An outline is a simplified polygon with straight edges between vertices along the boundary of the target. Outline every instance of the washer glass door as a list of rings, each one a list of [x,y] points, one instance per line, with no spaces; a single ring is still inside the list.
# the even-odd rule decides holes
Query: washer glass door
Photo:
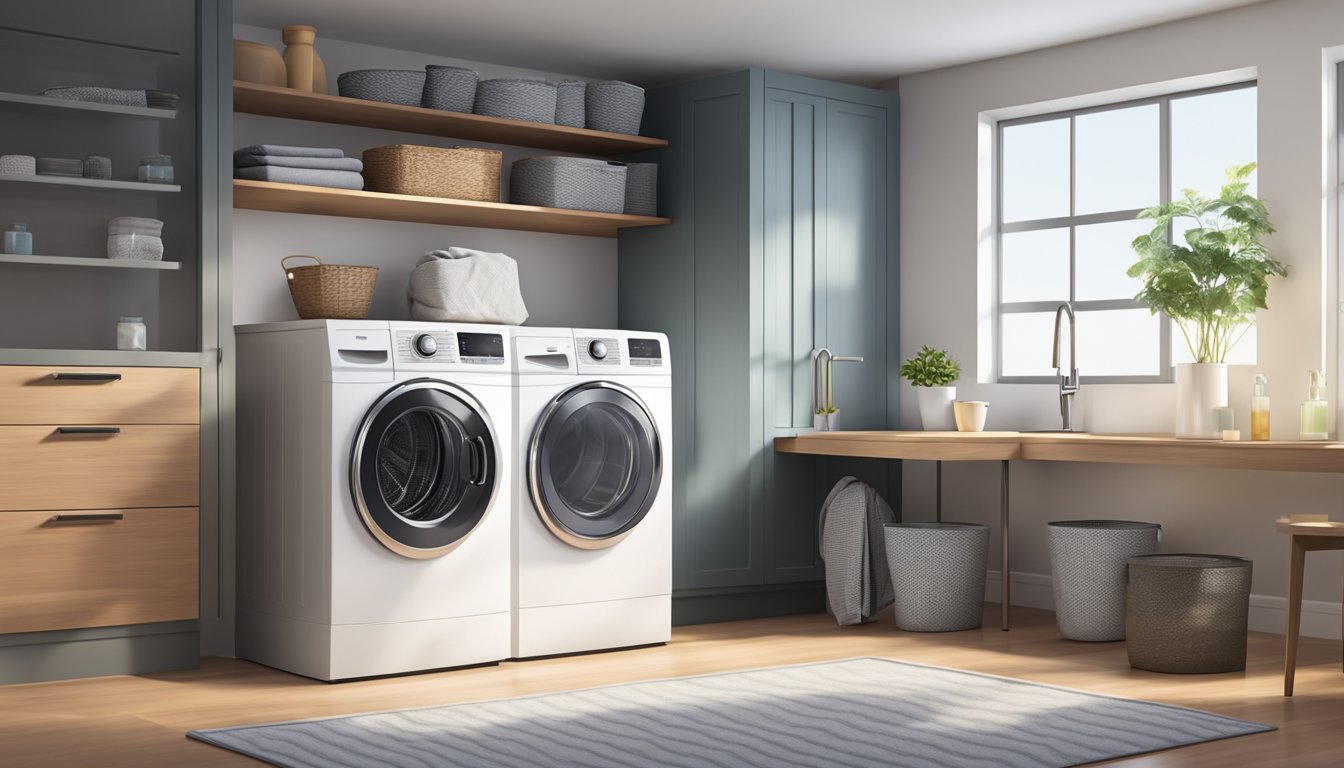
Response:
[[[558,537],[572,545],[590,549],[611,546],[630,532],[647,515],[660,489],[662,472],[661,442],[651,415],[636,395],[627,388],[607,382],[591,382],[574,387],[558,396],[540,416],[529,448],[529,482],[534,504],[543,522]]]
[[[497,446],[489,419],[472,396],[445,381],[419,380],[401,385],[384,394],[365,416],[352,450],[351,487],[356,509],[369,532],[392,551],[408,557],[425,558],[441,556],[458,545],[482,521],[496,492]]]

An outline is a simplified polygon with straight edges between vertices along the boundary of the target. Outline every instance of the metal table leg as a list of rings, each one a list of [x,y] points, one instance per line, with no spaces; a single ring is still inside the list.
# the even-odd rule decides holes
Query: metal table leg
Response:
[[[1009,618],[1010,610],[1010,546],[1009,541],[1010,501],[1009,461],[1003,460],[1001,464],[1001,510],[1000,521],[1002,550],[1001,555],[1002,566],[1001,575],[1001,603],[1002,631],[1008,631],[1010,624]]]

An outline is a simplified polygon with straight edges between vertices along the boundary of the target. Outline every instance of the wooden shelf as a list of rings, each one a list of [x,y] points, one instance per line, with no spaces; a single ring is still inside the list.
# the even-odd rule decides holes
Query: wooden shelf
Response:
[[[115,190],[139,191],[160,193],[181,192],[179,185],[72,177],[44,175],[0,174],[0,182],[11,182],[45,184]]]
[[[124,269],[167,270],[180,270],[180,263],[175,261],[155,261],[140,259],[116,259],[92,257],[69,257],[38,255],[0,254],[0,263],[9,263],[33,265],[86,267]]]
[[[177,110],[134,107],[57,98],[45,96],[0,92],[0,103],[7,103],[47,109],[87,111],[121,115],[165,119],[174,119],[177,115]]]
[[[349,125],[507,145],[546,149],[589,155],[612,155],[666,147],[668,142],[662,139],[544,124],[304,92],[281,87],[234,81],[234,111],[239,112],[295,119]]]
[[[347,190],[246,180],[234,180],[234,207],[240,209],[489,228],[599,237],[615,237],[620,228],[668,225],[672,221],[666,218],[590,212],[499,203]]]

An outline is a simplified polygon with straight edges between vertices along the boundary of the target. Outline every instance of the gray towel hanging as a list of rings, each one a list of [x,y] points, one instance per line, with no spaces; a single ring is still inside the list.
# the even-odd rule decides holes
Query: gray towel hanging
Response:
[[[820,513],[819,538],[825,570],[827,600],[830,609],[840,626],[874,621],[879,612],[893,603],[894,598],[885,551],[883,524],[897,522],[893,511],[871,486],[848,476],[841,479],[828,494]]]

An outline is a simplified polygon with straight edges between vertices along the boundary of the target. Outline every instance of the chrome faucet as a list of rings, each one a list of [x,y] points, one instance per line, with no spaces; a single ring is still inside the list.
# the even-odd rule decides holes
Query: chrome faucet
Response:
[[[1074,311],[1069,303],[1063,303],[1056,309],[1052,357],[1052,364],[1060,378],[1060,405],[1062,420],[1062,430],[1072,432],[1072,410],[1073,398],[1079,389],[1079,374],[1077,366],[1076,337],[1076,319]],[[1061,319],[1064,314],[1068,315],[1070,339],[1070,371],[1066,376],[1061,366]]]
[[[831,401],[833,387],[833,362],[849,362],[862,363],[865,359],[861,356],[839,356],[832,354],[828,348],[823,347],[813,351],[811,359],[811,365],[813,392],[812,397],[812,409],[814,414],[834,405]]]

